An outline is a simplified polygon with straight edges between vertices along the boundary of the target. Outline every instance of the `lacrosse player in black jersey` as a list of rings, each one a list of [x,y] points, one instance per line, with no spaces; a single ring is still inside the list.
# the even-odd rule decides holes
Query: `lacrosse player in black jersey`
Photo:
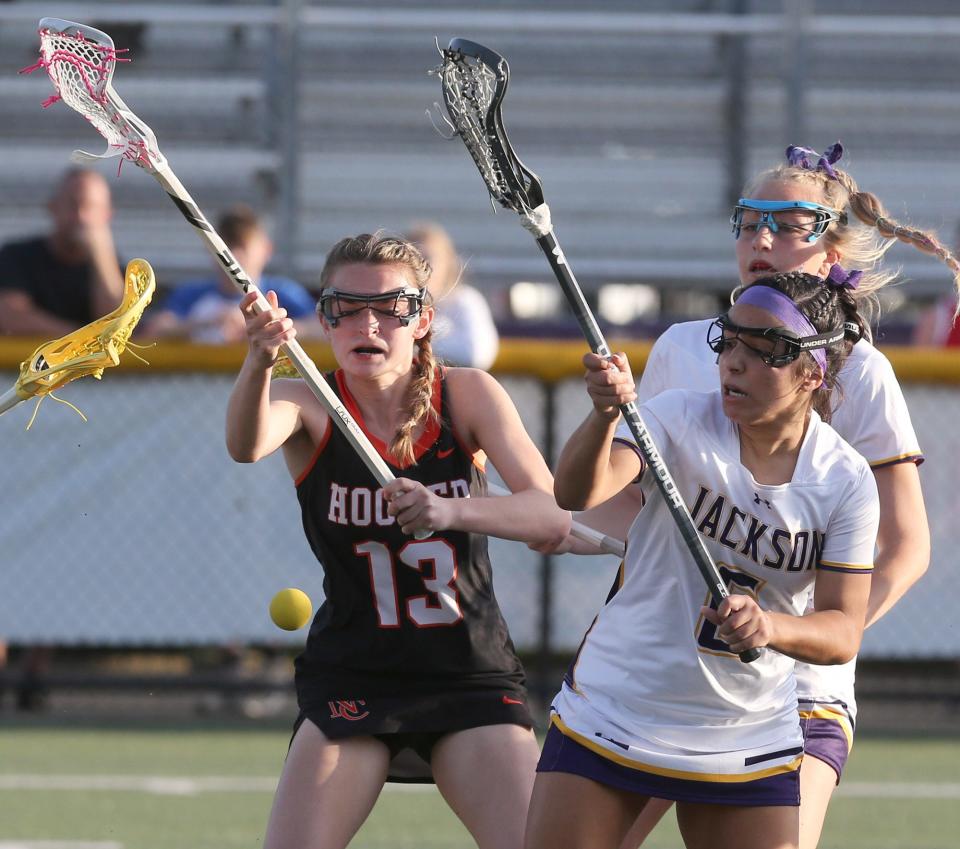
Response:
[[[234,460],[252,463],[280,448],[295,484],[306,536],[324,571],[325,600],[312,624],[305,649],[296,662],[296,684],[300,711],[264,841],[266,849],[316,849],[346,846],[368,815],[386,780],[433,781],[481,847],[520,847],[538,752],[524,686],[524,674],[493,593],[487,534],[542,546],[562,543],[571,519],[553,500],[551,475],[504,389],[484,371],[439,366],[429,344],[434,313],[427,285],[431,268],[412,244],[392,236],[366,234],[341,240],[329,253],[322,275],[318,311],[340,368],[328,377],[341,400],[398,477],[381,490],[319,402],[302,381],[271,378],[280,345],[294,338],[292,323],[269,292],[272,309],[256,315],[251,295],[242,300],[250,348],[229,401],[226,442]],[[488,456],[514,494],[488,498],[484,468]]]

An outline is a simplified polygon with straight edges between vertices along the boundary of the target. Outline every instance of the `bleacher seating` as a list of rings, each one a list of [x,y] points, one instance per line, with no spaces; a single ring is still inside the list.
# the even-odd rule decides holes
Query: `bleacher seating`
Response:
[[[593,3],[507,0],[483,5],[487,23],[470,31],[451,30],[464,8],[441,0],[393,3],[382,13],[411,18],[404,26],[349,24],[350,17],[382,8],[372,0],[342,6],[338,24],[305,26],[300,32],[299,81],[295,88],[277,74],[289,64],[263,14],[271,14],[271,3],[196,3],[181,7],[149,0],[133,4],[98,3],[96,23],[128,22],[140,11],[145,22],[132,62],[119,68],[115,84],[122,97],[153,128],[174,170],[210,217],[228,203],[244,199],[270,215],[283,251],[276,263],[312,285],[327,247],[342,234],[379,227],[398,230],[417,217],[441,219],[471,262],[471,276],[491,285],[550,274],[540,254],[509,212],[493,217],[482,183],[460,142],[440,139],[424,112],[441,97],[437,78],[426,73],[439,60],[433,40],[465,35],[495,48],[508,57],[513,75],[504,110],[508,132],[523,160],[541,175],[562,244],[585,289],[610,279],[729,289],[733,267],[728,225],[730,140],[724,127],[732,39],[700,33],[650,34],[602,27],[638,10],[630,0],[599,0]],[[960,174],[955,142],[960,130],[955,80],[960,16],[954,36],[809,36],[792,89],[802,95],[796,124],[806,129],[802,138],[789,138],[792,50],[778,34],[753,37],[745,42],[745,138],[741,150],[745,174],[779,160],[788,141],[822,148],[839,138],[847,145],[850,171],[901,215],[953,238]],[[63,104],[42,112],[38,104],[51,91],[42,74],[0,80],[0,190],[7,201],[0,213],[0,241],[43,228],[47,191],[75,147],[100,152],[101,139]],[[126,165],[115,185],[119,250],[152,259],[165,286],[208,267],[204,249],[150,177]],[[35,61],[35,20],[15,13],[37,4],[0,4],[0,47],[20,66]],[[890,255],[912,281],[910,294],[926,297],[949,289],[949,275],[935,262],[903,249]],[[770,16],[771,4],[665,0],[643,4],[644,13],[726,12],[733,4]],[[835,1],[829,14],[849,14],[852,22],[904,12],[900,3]],[[916,0],[910,16],[954,14],[949,0]],[[551,14],[584,15],[582,30],[550,29]],[[510,15],[541,15],[544,32],[509,26]],[[286,97],[294,97],[299,133],[291,141],[283,117]],[[296,217],[287,198],[290,184],[297,190]],[[327,5],[307,9],[322,17]],[[228,15],[238,5],[248,17]]]

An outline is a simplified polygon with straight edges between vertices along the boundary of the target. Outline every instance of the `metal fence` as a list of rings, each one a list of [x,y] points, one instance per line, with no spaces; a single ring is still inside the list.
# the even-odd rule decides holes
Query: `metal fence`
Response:
[[[285,586],[303,587],[317,605],[322,599],[322,573],[304,539],[295,494],[282,460],[275,456],[251,466],[231,463],[224,448],[223,423],[227,395],[240,352],[209,349],[222,370],[205,373],[178,369],[111,372],[103,382],[75,382],[63,393],[90,417],[85,425],[70,409],[47,400],[30,432],[22,432],[31,412],[27,403],[0,417],[0,466],[5,484],[4,510],[0,512],[0,549],[3,553],[0,636],[14,643],[110,646],[179,646],[236,643],[291,645],[302,641],[303,633],[288,635],[273,627],[266,608],[274,592]],[[861,655],[866,658],[960,658],[960,641],[953,590],[960,565],[952,530],[960,511],[957,489],[960,449],[954,424],[960,417],[960,384],[957,357],[931,355],[915,367],[904,388],[926,457],[921,474],[934,542],[930,571],[892,612],[866,634]],[[562,655],[575,648],[613,581],[617,564],[611,557],[540,557],[518,543],[491,541],[496,593],[520,649]],[[574,366],[579,346],[556,343],[549,371],[501,376],[534,440],[548,454],[565,440],[586,413],[585,395]],[[13,374],[0,372],[0,386],[12,382]],[[181,360],[202,356],[184,347]]]

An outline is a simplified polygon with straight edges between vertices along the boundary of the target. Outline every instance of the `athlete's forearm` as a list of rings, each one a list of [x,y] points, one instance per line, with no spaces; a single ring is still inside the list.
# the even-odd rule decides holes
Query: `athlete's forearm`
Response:
[[[871,625],[884,615],[926,571],[930,557],[930,532],[917,467],[913,462],[878,468],[874,470],[880,501],[881,520],[878,532],[874,569],[867,610],[866,625]]]
[[[537,545],[561,540],[569,533],[571,518],[569,512],[559,508],[550,493],[535,489],[530,489],[504,496],[493,496],[482,498],[464,498],[455,500],[455,514],[451,526],[457,529],[530,543]]]
[[[898,545],[898,550],[883,553],[876,558],[869,599],[865,627],[869,627],[885,615],[927,570],[929,563],[929,549],[902,551]]]
[[[768,613],[775,633],[768,644],[770,648],[801,661],[821,665],[831,665],[844,663],[852,659],[858,651],[862,634],[862,623],[857,623],[852,616],[840,610],[813,611],[804,616],[772,612]]]
[[[238,462],[254,462],[269,453],[267,446],[270,430],[270,388],[272,367],[253,362],[249,356],[244,362],[228,401],[226,421],[226,445],[231,458]]]

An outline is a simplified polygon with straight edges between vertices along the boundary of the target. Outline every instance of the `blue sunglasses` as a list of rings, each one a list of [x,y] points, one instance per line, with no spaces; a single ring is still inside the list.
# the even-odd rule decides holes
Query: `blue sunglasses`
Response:
[[[803,236],[807,242],[815,242],[825,234],[831,223],[847,224],[847,214],[813,202],[797,201],[764,201],[740,198],[734,210],[730,220],[735,238],[739,238],[742,230],[756,231],[765,226],[774,234],[783,231]]]

